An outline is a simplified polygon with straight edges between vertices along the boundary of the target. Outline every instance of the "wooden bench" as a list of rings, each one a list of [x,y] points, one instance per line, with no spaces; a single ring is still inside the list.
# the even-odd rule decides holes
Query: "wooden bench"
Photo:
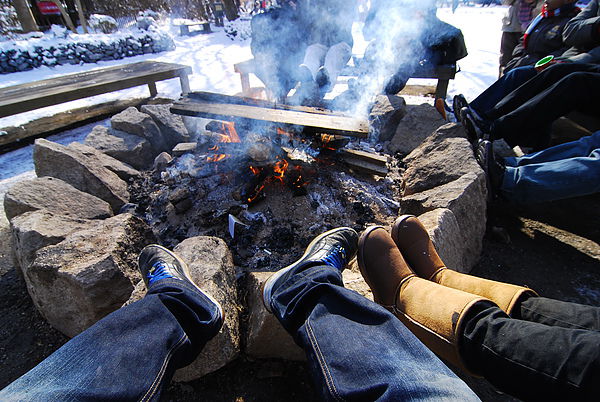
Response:
[[[428,79],[438,79],[436,88],[435,97],[445,99],[446,97],[450,79],[454,79],[457,71],[456,64],[450,65],[442,65],[431,68],[420,68],[411,75],[411,78]],[[255,61],[252,59],[240,63],[234,64],[234,71],[240,75],[243,96],[251,96],[251,92],[249,74],[255,72]],[[356,76],[358,70],[353,66],[348,66],[342,71],[341,76]],[[355,62],[361,61],[355,58]]]
[[[180,36],[189,36],[194,32],[190,32],[190,27],[195,26],[202,26],[202,30],[198,32],[205,33],[210,33],[212,32],[209,21],[201,21],[197,22],[186,22],[172,25],[179,27],[180,32]]]
[[[157,96],[156,82],[179,77],[183,94],[190,92],[188,74],[192,73],[191,67],[185,65],[152,61],[144,61],[135,63],[94,70],[86,72],[66,75],[60,77],[13,86],[0,88],[0,118],[49,106],[141,85],[148,85],[151,97]]]

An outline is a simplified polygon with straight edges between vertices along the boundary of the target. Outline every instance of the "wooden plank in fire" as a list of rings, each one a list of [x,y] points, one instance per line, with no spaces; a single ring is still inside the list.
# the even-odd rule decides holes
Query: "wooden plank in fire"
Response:
[[[193,100],[188,98],[177,102],[171,107],[171,112],[176,114],[224,120],[232,119],[241,121],[273,123],[285,127],[301,127],[314,132],[362,138],[368,138],[368,122],[349,117],[302,112],[293,110],[285,110],[254,106],[218,103],[199,100]]]
[[[343,161],[352,168],[374,175],[385,177],[388,173],[387,163],[388,159],[387,157],[362,151],[342,149],[339,153]]]

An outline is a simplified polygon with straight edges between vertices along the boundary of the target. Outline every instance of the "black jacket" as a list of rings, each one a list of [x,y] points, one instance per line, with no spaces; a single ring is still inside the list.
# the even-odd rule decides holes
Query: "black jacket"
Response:
[[[592,0],[580,13],[566,24],[563,34],[563,39],[565,43],[571,47],[562,55],[574,61],[584,63],[600,63],[600,9],[599,0]]]

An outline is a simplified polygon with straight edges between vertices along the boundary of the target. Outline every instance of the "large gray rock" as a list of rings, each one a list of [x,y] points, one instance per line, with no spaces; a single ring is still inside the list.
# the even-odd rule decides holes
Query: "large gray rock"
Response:
[[[446,122],[440,115],[434,107],[428,104],[420,105],[408,105],[406,109],[406,114],[398,124],[395,134],[388,145],[387,148],[390,153],[394,154],[398,152],[403,155],[407,155],[414,149],[420,145],[427,137]]]
[[[111,118],[111,126],[114,130],[118,130],[144,138],[145,138],[149,141],[156,152],[154,156],[160,152],[169,150],[170,148],[165,140],[161,131],[152,118],[152,117],[145,113],[140,112],[134,107],[130,107]]]
[[[246,345],[246,353],[251,356],[257,358],[278,358],[288,360],[306,360],[305,352],[296,344],[291,336],[281,325],[275,316],[267,311],[262,300],[262,284],[273,274],[270,272],[253,272],[248,275],[247,292],[248,308],[249,312],[248,337]]]
[[[127,181],[140,176],[140,172],[131,166],[116,159],[90,146],[76,142],[69,145],[69,147],[91,158],[95,158],[99,163],[117,175],[123,180]]]
[[[64,215],[72,218],[91,219],[104,219],[113,215],[110,204],[94,196],[79,190],[59,179],[51,177],[42,177],[16,183],[7,192],[4,197],[4,208],[6,216],[10,220],[19,215],[29,211],[42,210],[47,210],[55,215]]]
[[[231,253],[223,240],[215,237],[193,237],[185,240],[173,249],[189,266],[193,280],[205,291],[217,300],[223,308],[225,320],[219,333],[207,343],[198,357],[189,365],[177,371],[174,376],[174,381],[192,381],[219,369],[235,359],[239,355],[240,347],[239,316],[240,309],[237,300],[237,293],[235,267]]]
[[[129,199],[129,194],[126,183],[115,174],[94,160],[73,149],[42,139],[35,140],[33,156],[36,174],[40,177],[47,176],[58,178],[78,189],[100,198],[109,203],[114,211],[118,211]]]
[[[150,229],[143,221],[128,214],[121,214],[98,223],[89,229],[73,233],[60,243],[45,247],[37,251],[34,261],[28,267],[24,267],[24,275],[28,290],[36,307],[51,325],[69,337],[75,336],[106,315],[122,306],[129,298],[134,288],[141,278],[137,266],[137,256],[143,246],[156,241]]]
[[[11,227],[14,255],[18,266],[22,271],[30,265],[34,258],[36,252],[40,249],[47,246],[60,243],[69,235],[75,232],[89,228],[99,223],[98,221],[74,218],[66,216],[55,215],[47,210],[39,210],[25,213],[16,217],[11,220]]]
[[[394,95],[378,95],[370,111],[369,118],[370,124],[372,128],[378,135],[380,141],[386,141],[392,138],[395,133],[399,123],[406,114],[406,109],[407,107],[404,98]]]
[[[443,208],[451,210],[456,218],[461,234],[461,240],[464,244],[464,270],[469,271],[478,260],[482,249],[482,241],[486,227],[486,203],[487,193],[485,175],[481,170],[479,173],[468,173],[456,180],[438,187],[429,190],[404,197],[400,201],[400,210],[402,214],[412,214],[417,216],[439,208]]]
[[[182,116],[171,113],[170,108],[173,104],[167,104],[163,105],[142,105],[141,110],[144,113],[150,115],[159,128],[167,146],[171,149],[177,143],[190,141],[190,136],[183,120]]]
[[[474,256],[468,255],[464,247],[463,238],[459,225],[452,211],[448,209],[440,208],[423,214],[418,217],[425,227],[434,245],[436,250],[447,267],[459,272],[469,272],[472,265]]]
[[[150,142],[142,137],[113,129],[103,126],[96,126],[89,135],[85,138],[85,144],[101,151],[112,157],[130,165],[137,169],[146,169],[151,165],[156,153]]]
[[[248,280],[246,286],[249,315],[248,330],[246,345],[246,353],[255,358],[265,359],[274,358],[298,361],[306,360],[305,351],[294,342],[292,337],[281,325],[275,316],[267,311],[264,305],[262,297],[262,284],[274,273],[270,272],[251,272],[248,276]],[[359,271],[357,265],[345,270],[343,274],[343,281],[345,287],[354,291],[373,301],[372,293]]]
[[[430,136],[418,147],[409,154],[403,161],[407,167],[403,175],[404,194],[408,195],[427,190],[450,182],[470,172],[479,173],[481,169],[474,156],[471,144],[462,136],[463,132],[462,127],[452,123],[443,126]]]

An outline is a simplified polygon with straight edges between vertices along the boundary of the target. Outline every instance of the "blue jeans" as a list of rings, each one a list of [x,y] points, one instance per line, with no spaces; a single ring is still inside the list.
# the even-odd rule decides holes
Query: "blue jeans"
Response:
[[[293,276],[273,292],[274,313],[283,325],[305,351],[316,388],[323,400],[458,400],[463,401],[478,400],[475,394],[457,377],[390,312],[353,291],[344,288],[340,271],[329,266],[313,266],[305,269],[298,268]]]
[[[216,308],[202,293],[192,286],[178,280],[164,279],[152,285],[143,299],[110,314],[71,340],[30,371],[0,391],[0,401],[18,400],[23,401],[112,400],[158,400],[163,386],[169,383],[175,370],[191,363],[200,352],[206,342],[218,332],[220,325]]]
[[[305,350],[317,389],[325,400],[354,399],[364,400],[447,399],[464,401],[478,400],[474,393],[422,344],[396,317],[382,307],[343,287],[341,273],[330,266],[315,266],[298,273],[275,292],[276,315]],[[217,312],[202,294],[173,280],[162,280],[152,287],[145,298],[106,317],[70,341],[43,362],[0,392],[0,400],[79,400],[84,399],[157,400],[163,385],[168,383],[174,370],[192,362],[204,345],[218,330],[216,323]]]
[[[542,202],[580,196],[600,192],[600,130],[590,136],[584,137],[579,140],[551,147],[541,151],[521,157],[505,158],[506,168],[503,181],[500,189],[502,193],[508,200],[520,203]]]

